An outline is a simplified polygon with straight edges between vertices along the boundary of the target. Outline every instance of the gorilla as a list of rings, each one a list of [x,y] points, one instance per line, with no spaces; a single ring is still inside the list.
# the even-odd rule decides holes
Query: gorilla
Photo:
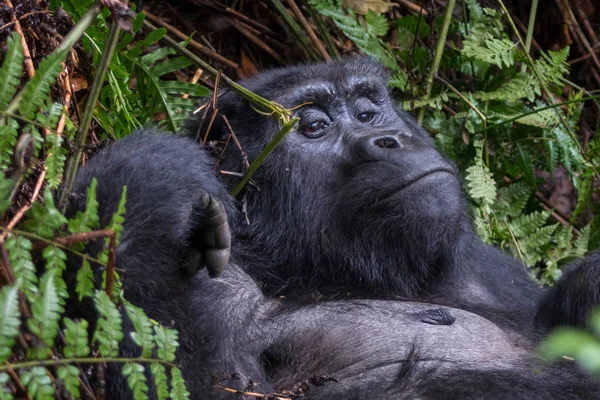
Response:
[[[388,74],[378,63],[362,58],[267,71],[243,83],[247,88],[288,108],[301,121],[259,168],[237,204],[226,192],[236,183],[232,173],[218,179],[215,169],[241,173],[245,158],[254,159],[280,128],[274,119],[256,111],[247,101],[230,92],[221,96],[216,107],[227,119],[243,150],[229,145],[215,159],[190,138],[145,129],[105,148],[78,171],[69,213],[85,207],[85,190],[95,176],[102,226],[106,225],[117,206],[121,186],[128,186],[125,223],[117,253],[118,267],[124,270],[125,296],[162,324],[173,325],[180,333],[179,361],[193,399],[234,399],[231,390],[258,392],[275,398],[346,399],[579,399],[600,398],[600,385],[566,360],[553,366],[539,363],[532,351],[547,330],[557,325],[583,325],[600,295],[600,256],[593,255],[573,266],[550,292],[533,282],[521,262],[482,242],[474,235],[455,167],[436,151],[429,136],[407,114],[394,107],[387,89]],[[208,132],[210,140],[225,140],[232,132],[219,116]],[[108,387],[110,399],[129,398],[123,379],[115,376]],[[186,130],[191,137],[201,137],[208,128],[201,118],[191,120]],[[137,350],[126,344],[121,353],[135,356]]]

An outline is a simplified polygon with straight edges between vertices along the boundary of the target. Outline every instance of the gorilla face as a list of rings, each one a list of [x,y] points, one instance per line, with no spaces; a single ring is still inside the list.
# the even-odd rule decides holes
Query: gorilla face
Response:
[[[313,285],[307,270],[320,274],[319,283],[335,280],[338,287],[342,278],[348,286],[365,288],[371,291],[375,288],[399,292],[394,282],[401,282],[407,295],[421,289],[425,282],[432,282],[431,275],[440,273],[440,265],[446,265],[458,238],[470,229],[455,168],[436,151],[429,136],[406,114],[393,106],[387,91],[387,75],[379,64],[362,59],[270,71],[242,84],[257,93],[266,95],[292,111],[300,120],[298,125],[269,157],[253,177],[258,190],[251,190],[246,194],[248,224],[239,224],[236,234],[241,243],[236,246],[254,254],[264,254],[265,264],[278,263],[276,274],[258,266],[249,269],[272,289],[287,285],[296,286],[294,278],[302,280],[302,286]],[[274,120],[255,113],[247,103],[230,93],[219,100],[218,109],[226,115],[249,158],[253,159],[279,129]],[[225,156],[224,169],[239,171],[239,150],[230,148]]]

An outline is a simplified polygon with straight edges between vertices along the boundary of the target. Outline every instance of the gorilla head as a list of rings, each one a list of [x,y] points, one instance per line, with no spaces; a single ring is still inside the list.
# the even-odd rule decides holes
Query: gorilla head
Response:
[[[335,282],[335,289],[348,288],[411,295],[422,289],[451,262],[460,237],[470,231],[466,210],[454,167],[435,150],[431,139],[412,119],[392,105],[387,88],[388,73],[379,65],[365,58],[274,70],[242,83],[251,90],[291,109],[300,120],[298,125],[272,153],[254,176],[254,184],[243,196],[247,219],[235,225],[236,244],[233,257],[242,256],[248,271],[266,285],[266,290],[273,292],[288,286],[325,290]],[[232,92],[218,99],[217,107],[227,118],[250,160],[254,159],[279,129],[276,120],[257,112],[246,101]],[[240,172],[242,158],[236,146],[227,146],[221,169]],[[222,123],[210,134],[224,139],[230,132]]]

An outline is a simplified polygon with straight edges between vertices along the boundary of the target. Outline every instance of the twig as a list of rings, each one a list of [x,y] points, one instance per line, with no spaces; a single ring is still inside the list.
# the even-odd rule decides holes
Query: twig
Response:
[[[427,16],[429,13],[426,9],[408,0],[396,0],[398,3],[404,5],[404,6],[418,14],[422,14],[423,16]]]
[[[236,70],[236,73],[239,69],[239,65],[216,52],[203,45],[195,40],[191,39],[188,46],[213,59],[227,66]],[[163,27],[168,30],[168,31],[182,40],[186,40],[190,37],[173,26],[163,21],[157,17],[145,10],[143,10],[144,14],[148,20]]]
[[[23,53],[25,65],[29,78],[33,77],[35,74],[35,70],[32,59],[25,37],[22,27],[19,20],[13,12],[11,15],[11,19],[15,26],[15,31],[19,33],[20,35],[23,49]],[[14,9],[14,7],[11,0],[5,0],[7,6]]]
[[[308,23],[308,22],[297,5],[294,0],[287,0],[288,5],[294,13],[315,46],[323,58],[323,59],[327,61],[331,60],[331,57],[328,53],[324,47],[322,42],[318,39],[316,35]]]
[[[303,31],[293,18],[290,15],[287,10],[283,5],[280,0],[270,0],[271,3],[276,10],[280,15],[286,24],[287,24],[308,54],[311,59],[315,60],[319,60],[320,58],[309,44]]]
[[[249,30],[244,27],[241,24],[232,22],[232,26],[237,30],[244,36],[263,50],[279,63],[283,65],[285,63],[278,53],[274,50],[267,44],[255,35]]]
[[[20,221],[24,215],[31,207],[36,200],[40,192],[43,185],[46,172],[46,168],[44,167],[39,175],[34,188],[33,192],[29,201],[21,207],[9,222],[6,227],[9,230],[13,229]],[[7,235],[7,231],[5,231],[0,234],[0,243],[3,243]]]

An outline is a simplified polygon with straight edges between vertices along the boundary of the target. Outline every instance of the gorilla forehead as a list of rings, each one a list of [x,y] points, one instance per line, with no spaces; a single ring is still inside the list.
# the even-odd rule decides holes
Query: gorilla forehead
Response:
[[[256,77],[240,82],[243,86],[260,95],[265,95],[272,99],[278,100],[284,98],[296,88],[303,90],[309,86],[313,87],[326,84],[330,88],[334,90],[345,89],[355,87],[361,83],[386,88],[390,73],[381,65],[367,58],[360,58],[337,60],[326,63],[310,65],[300,65],[288,68],[275,69],[262,73]],[[337,92],[332,95],[339,95],[346,94]]]

